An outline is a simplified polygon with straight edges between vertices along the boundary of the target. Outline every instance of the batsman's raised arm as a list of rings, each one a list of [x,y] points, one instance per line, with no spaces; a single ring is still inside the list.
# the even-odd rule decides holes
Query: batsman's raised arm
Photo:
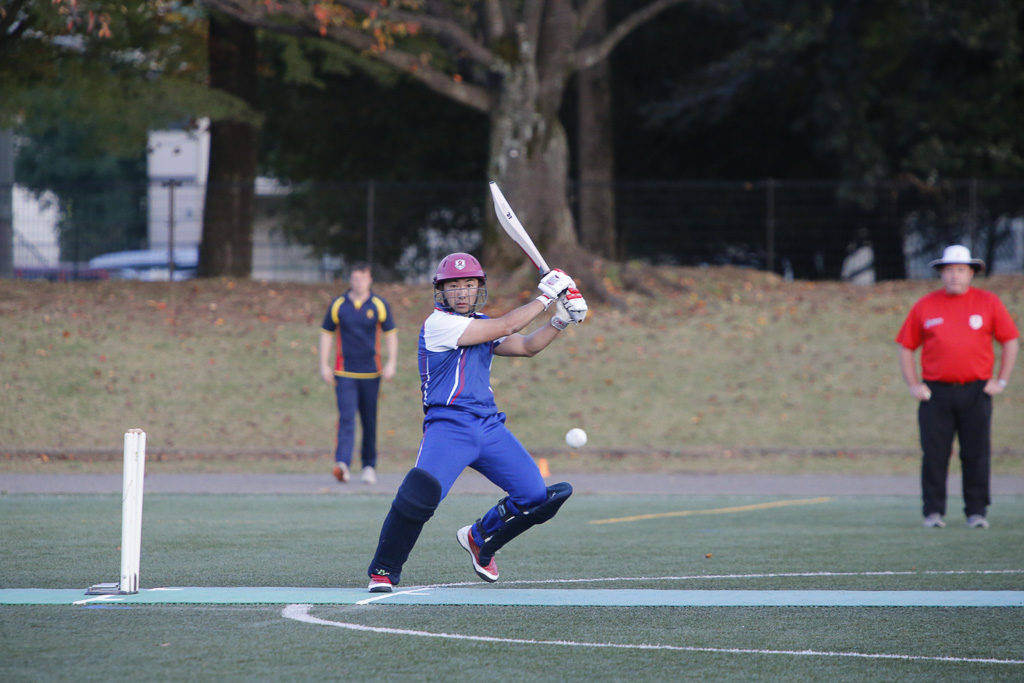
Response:
[[[542,292],[536,299],[497,318],[476,318],[472,319],[458,341],[459,346],[470,346],[509,337],[516,334],[542,313],[561,295],[574,286],[574,281],[565,272],[555,269],[544,275],[538,287]],[[478,282],[471,277],[443,281],[443,295],[447,304],[459,312],[461,306],[469,306],[469,301],[475,301],[479,296]],[[544,344],[531,353],[524,348],[518,348],[516,353],[503,353],[495,349],[497,355],[532,355],[552,341],[548,339]],[[541,343],[539,339],[534,345]]]
[[[546,311],[546,306],[537,298],[497,318],[475,319],[471,320],[457,342],[459,346],[470,346],[492,341],[515,334],[528,325],[539,315]]]
[[[550,323],[541,327],[528,335],[516,334],[505,337],[494,349],[494,355],[508,357],[532,357],[549,345],[559,333],[561,329]]]
[[[532,357],[548,346],[560,332],[570,325],[581,323],[586,314],[587,304],[577,288],[571,288],[558,299],[555,309],[555,314],[548,325],[544,325],[528,335],[515,334],[504,339],[494,350],[495,355],[510,357]]]

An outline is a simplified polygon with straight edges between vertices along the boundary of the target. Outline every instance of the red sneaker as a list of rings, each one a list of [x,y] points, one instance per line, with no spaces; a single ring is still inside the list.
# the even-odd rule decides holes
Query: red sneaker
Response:
[[[461,528],[457,532],[457,539],[460,544],[471,556],[474,570],[479,577],[485,581],[495,583],[499,577],[498,569],[493,556],[486,565],[481,565],[479,561],[479,548],[476,543],[471,532],[472,524]]]
[[[342,462],[337,462],[332,471],[333,475],[339,482],[344,483],[349,481],[350,475],[348,466]]]
[[[391,580],[388,576],[378,575],[371,575],[368,587],[368,591],[372,593],[390,593],[393,589],[393,585]]]

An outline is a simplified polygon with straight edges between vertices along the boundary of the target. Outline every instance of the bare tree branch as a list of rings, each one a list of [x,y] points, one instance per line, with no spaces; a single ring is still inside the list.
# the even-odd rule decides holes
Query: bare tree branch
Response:
[[[536,51],[541,31],[541,24],[543,19],[545,0],[526,0],[522,15],[524,32],[520,37],[521,40],[528,41],[532,46],[531,53],[536,53]]]
[[[505,35],[507,30],[504,12],[503,12],[501,0],[483,0],[482,22],[485,40],[492,40]]]
[[[599,43],[574,52],[574,64],[576,69],[585,69],[605,59],[621,41],[639,26],[655,17],[667,9],[691,0],[656,0],[650,4],[636,11],[617,24]],[[590,7],[586,7],[583,11],[592,10]]]
[[[577,44],[579,37],[583,35],[589,23],[590,19],[602,6],[606,4],[607,0],[587,0],[584,5],[577,13],[577,25],[574,44]]]

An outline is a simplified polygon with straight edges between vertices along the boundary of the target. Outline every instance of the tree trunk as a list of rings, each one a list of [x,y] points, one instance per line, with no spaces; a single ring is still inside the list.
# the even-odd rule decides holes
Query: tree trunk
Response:
[[[606,258],[613,259],[618,257],[615,220],[614,167],[611,78],[609,60],[605,59],[594,66],[579,72],[577,76],[578,104],[579,232],[581,245],[587,250]],[[585,30],[584,43],[594,42],[606,35],[606,20],[604,2],[595,12]]]
[[[871,241],[874,252],[875,276],[877,281],[905,279],[906,275],[903,241],[899,211],[899,187],[894,183],[884,183],[878,187],[879,220],[872,227]]]
[[[13,229],[14,152],[13,135],[8,131],[0,129],[0,278],[10,278],[14,276],[13,261],[14,236]]]
[[[515,212],[546,260],[551,261],[551,256],[567,253],[578,245],[567,193],[569,157],[566,133],[557,116],[558,104],[542,103],[536,79],[529,68],[512,69],[505,77],[510,80],[496,91],[498,102],[491,113],[491,142],[489,176],[499,184]],[[521,251],[500,229],[487,231],[484,247],[485,258],[489,264],[511,266],[521,264],[523,257]],[[490,224],[497,225],[493,215],[489,215]]]
[[[258,130],[252,123],[232,120],[221,120],[210,123],[210,156],[198,269],[199,277],[233,276],[250,277],[252,269],[252,236],[255,212],[255,179],[257,170]],[[257,47],[254,28],[231,18],[214,13],[210,17],[209,39],[210,85],[242,99],[251,106],[255,104],[257,87],[256,72]]]

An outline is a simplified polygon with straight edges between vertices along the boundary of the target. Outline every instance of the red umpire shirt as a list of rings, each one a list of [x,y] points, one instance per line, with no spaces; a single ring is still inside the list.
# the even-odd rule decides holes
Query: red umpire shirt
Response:
[[[993,339],[1003,343],[1016,339],[1019,333],[1009,313],[996,294],[971,287],[962,295],[950,295],[943,289],[925,295],[911,309],[896,338],[896,342],[911,351],[923,346],[921,356],[922,380],[950,383],[962,383],[991,379],[994,363]]]

